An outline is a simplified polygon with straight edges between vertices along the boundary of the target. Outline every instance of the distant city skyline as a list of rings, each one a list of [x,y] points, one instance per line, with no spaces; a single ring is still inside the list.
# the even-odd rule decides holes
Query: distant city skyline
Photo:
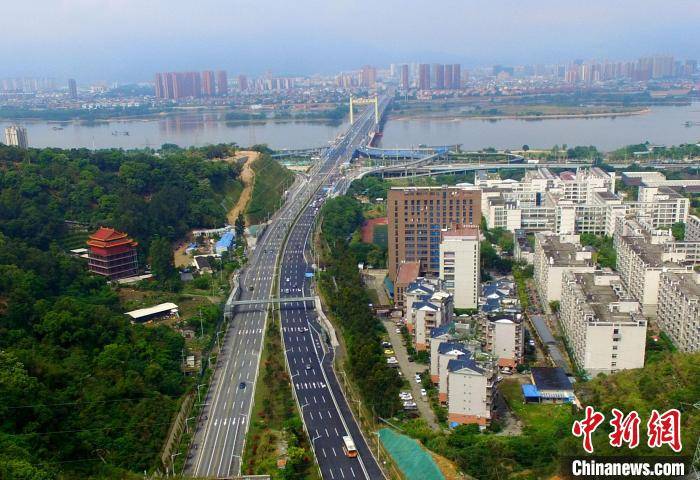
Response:
[[[4,36],[11,40],[0,69],[0,77],[43,76],[74,78],[80,83],[113,80],[123,82],[152,81],[153,71],[206,71],[214,66],[235,74],[258,75],[270,69],[288,75],[327,74],[368,65],[410,62],[466,65],[558,63],[576,58],[621,59],[670,53],[679,58],[698,58],[700,34],[695,26],[700,18],[700,3],[686,0],[668,2],[657,0],[612,2],[591,0],[581,7],[551,0],[524,3],[515,0],[481,1],[438,0],[428,6],[416,0],[373,2],[366,0],[338,0],[331,2],[283,2],[272,0],[202,0],[194,10],[186,1],[88,0],[36,0],[29,3],[13,2],[4,7],[4,16],[16,20],[5,25]],[[429,31],[431,35],[415,35],[416,31]]]

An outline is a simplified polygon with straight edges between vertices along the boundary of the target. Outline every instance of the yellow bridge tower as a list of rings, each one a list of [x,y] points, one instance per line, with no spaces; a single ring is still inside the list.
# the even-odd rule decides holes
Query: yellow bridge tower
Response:
[[[375,96],[371,98],[354,98],[350,95],[350,120],[351,126],[354,122],[354,114],[353,105],[367,105],[374,104],[375,118],[375,124],[378,124],[378,116],[379,112],[378,107],[378,98],[375,94]]]

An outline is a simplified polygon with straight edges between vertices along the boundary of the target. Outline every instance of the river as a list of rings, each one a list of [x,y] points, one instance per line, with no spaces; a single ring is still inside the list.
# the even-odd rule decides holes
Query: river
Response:
[[[464,150],[478,150],[486,147],[518,149],[526,144],[532,148],[550,148],[555,145],[593,145],[606,152],[627,145],[648,141],[655,144],[673,145],[700,141],[700,126],[685,127],[685,121],[700,122],[700,102],[685,106],[666,106],[652,107],[650,112],[637,115],[611,117],[565,118],[533,120],[512,119],[488,120],[471,118],[449,119],[414,118],[389,120],[384,129],[381,146],[388,148],[403,147],[420,144],[432,145],[461,144]]]
[[[533,148],[550,148],[554,145],[594,145],[605,152],[629,144],[647,141],[667,145],[700,141],[700,126],[685,127],[685,121],[700,122],[700,104],[696,103],[686,106],[666,106],[652,107],[649,113],[632,116],[530,120],[514,119],[490,120],[468,118],[454,119],[421,118],[393,119],[386,123],[381,145],[387,147],[405,147],[416,145],[462,144],[463,149],[474,150],[488,147],[516,149],[526,144]],[[225,122],[219,112],[204,113],[198,112],[151,118],[116,120],[91,124],[76,122],[60,124],[43,121],[21,121],[26,126],[30,145],[34,147],[141,148],[148,146],[156,148],[165,143],[173,143],[184,147],[233,142],[246,146],[265,142],[273,148],[303,148],[323,145],[347,128],[347,123],[332,125],[316,122],[273,122],[246,124]],[[12,122],[0,120],[0,129]]]
[[[320,122],[270,122],[245,124],[225,122],[221,113],[185,113],[173,115],[135,119],[112,120],[105,122],[90,123],[80,122],[59,123],[42,121],[24,121],[18,122],[27,128],[29,145],[33,147],[48,147],[71,148],[75,147],[100,148],[141,148],[148,147],[157,148],[166,143],[172,143],[183,147],[235,142],[240,145],[249,146],[255,144],[266,143],[273,148],[301,148],[325,145],[347,127],[347,123],[332,125]],[[1,131],[12,121],[0,120]]]

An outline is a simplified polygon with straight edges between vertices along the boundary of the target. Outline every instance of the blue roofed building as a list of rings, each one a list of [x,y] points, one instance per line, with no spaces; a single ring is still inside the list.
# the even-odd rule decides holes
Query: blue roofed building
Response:
[[[229,230],[222,235],[220,239],[216,242],[215,247],[215,251],[217,254],[221,254],[230,250],[233,246],[235,239],[235,234],[233,230]]]
[[[570,379],[562,368],[554,367],[531,367],[531,376],[532,384],[526,384],[522,385],[522,391],[526,403],[550,403],[555,404],[575,402],[575,396],[573,386]]]

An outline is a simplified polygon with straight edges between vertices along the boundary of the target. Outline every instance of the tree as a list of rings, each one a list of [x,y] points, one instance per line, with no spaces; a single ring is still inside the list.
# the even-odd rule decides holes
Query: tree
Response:
[[[177,274],[177,270],[175,269],[173,252],[169,242],[165,238],[157,237],[151,243],[149,249],[149,260],[153,274],[160,283],[163,284],[176,278]]]
[[[673,236],[676,241],[683,241],[685,236],[685,230],[686,226],[684,222],[677,222],[672,225],[671,229]]]
[[[550,301],[549,304],[550,308],[553,313],[558,313],[560,309],[560,301],[556,300],[552,301]]]
[[[526,144],[522,146],[522,150],[526,152],[530,150],[530,147]]]
[[[238,239],[242,239],[244,235],[245,229],[245,221],[243,213],[241,211],[235,221],[235,230],[236,236]]]

